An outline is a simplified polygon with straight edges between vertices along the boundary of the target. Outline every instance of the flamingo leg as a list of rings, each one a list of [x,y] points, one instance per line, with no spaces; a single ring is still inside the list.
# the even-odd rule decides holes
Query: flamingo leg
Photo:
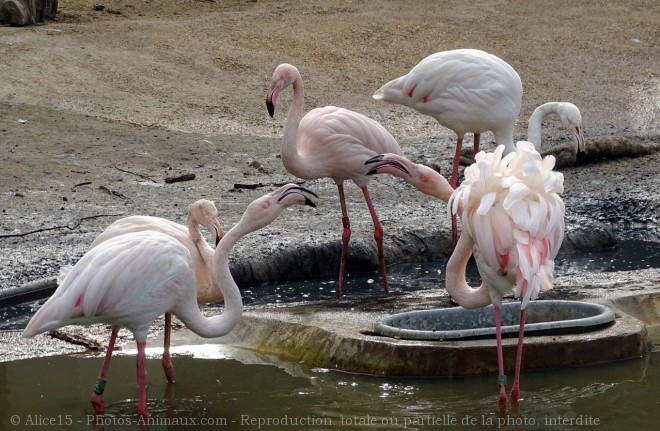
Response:
[[[498,384],[500,385],[499,394],[499,407],[501,412],[505,412],[507,408],[506,381],[506,375],[504,374],[503,353],[501,331],[501,318],[500,309],[498,306],[494,306],[495,318],[498,365]]]
[[[112,326],[112,330],[105,356],[96,382],[91,397],[91,403],[96,413],[101,415],[105,413],[105,408],[103,394],[107,380],[106,381],[107,374],[118,332],[120,326]]]
[[[136,362],[138,387],[138,406],[137,408],[139,416],[148,417],[146,383],[147,379],[146,360],[146,354],[145,350],[146,346],[146,340],[141,342],[137,342],[137,346],[138,350]]]
[[[345,264],[349,241],[351,235],[350,222],[348,216],[345,199],[343,183],[337,183],[340,203],[342,214],[343,231],[342,236],[342,249],[340,257],[340,262],[338,279],[336,289],[338,298],[341,298],[345,267]]]
[[[171,321],[172,317],[170,313],[165,313],[165,322],[164,345],[164,350],[162,359],[161,363],[167,379],[168,383],[174,383],[173,366],[170,356],[170,345],[171,325]]]
[[[452,171],[450,178],[450,186],[454,189],[456,189],[458,180],[458,169],[460,162],[461,151],[463,142],[463,136],[458,136],[456,150],[453,162]],[[452,239],[452,249],[455,248],[458,239],[457,222],[457,215],[452,215],[451,219]]]
[[[367,188],[365,185],[362,189],[366,203],[369,209],[374,226],[374,235],[377,245],[380,272],[384,288],[386,294],[389,293],[388,282],[384,257],[383,238],[383,231],[382,226],[377,215]]]
[[[522,358],[522,352],[524,333],[524,326],[526,315],[526,310],[522,308],[520,315],[520,325],[516,357],[514,379],[511,392],[510,394],[512,402],[517,403],[519,399],[519,383],[520,373]]]
[[[480,145],[480,135],[479,133],[475,133],[474,136],[474,141],[473,160],[473,164],[475,161],[476,155],[479,151]]]

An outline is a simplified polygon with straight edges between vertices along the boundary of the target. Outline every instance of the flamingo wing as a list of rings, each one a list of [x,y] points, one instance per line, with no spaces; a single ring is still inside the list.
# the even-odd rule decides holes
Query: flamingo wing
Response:
[[[156,317],[168,311],[181,298],[195,294],[195,281],[192,260],[187,249],[170,236],[158,232],[146,231],[122,235],[109,239],[86,253],[74,267],[69,270],[61,284],[51,298],[40,308],[27,325],[23,336],[30,336],[70,324],[87,324],[103,322],[122,325],[131,330],[146,330]]]

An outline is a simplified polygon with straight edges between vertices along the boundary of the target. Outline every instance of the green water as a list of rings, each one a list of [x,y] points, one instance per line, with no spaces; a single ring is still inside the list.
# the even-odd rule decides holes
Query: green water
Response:
[[[503,415],[498,414],[495,377],[448,379],[372,377],[319,369],[310,369],[303,364],[286,362],[221,345],[177,346],[173,360],[177,383],[168,385],[161,370],[158,349],[151,350],[148,366],[150,423],[141,423],[136,414],[135,352],[128,350],[113,359],[105,394],[107,414],[94,417],[89,398],[101,360],[100,356],[60,356],[0,363],[0,430],[82,430],[86,429],[107,430],[195,430],[199,429],[256,430],[521,430],[656,430],[660,419],[660,348],[643,358],[583,368],[523,373],[521,380],[522,399],[518,408]]]

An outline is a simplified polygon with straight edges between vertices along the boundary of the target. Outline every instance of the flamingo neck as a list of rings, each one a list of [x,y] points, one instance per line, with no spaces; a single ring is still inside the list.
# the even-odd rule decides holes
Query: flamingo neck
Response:
[[[468,261],[472,253],[472,242],[468,234],[464,232],[460,237],[455,249],[448,262],[446,270],[446,289],[450,296],[460,305],[465,308],[477,308],[484,307],[492,303],[490,293],[485,283],[476,289],[469,286],[466,280],[465,273]]]
[[[441,175],[433,170],[432,172],[436,174],[429,180],[430,186],[428,189],[428,194],[446,203],[448,203],[454,190],[446,179],[446,178]]]
[[[243,230],[240,222],[224,235],[213,254],[211,271],[214,283],[219,287],[224,299],[224,312],[220,315],[206,318],[197,308],[188,310],[187,308],[183,310],[183,315],[177,313],[177,315],[191,331],[205,338],[221,337],[229,333],[238,323],[242,315],[243,305],[240,291],[231,274],[229,266],[229,255],[237,241],[249,231]]]
[[[211,264],[212,259],[214,250],[208,243],[202,235],[199,228],[200,225],[197,220],[193,217],[188,217],[187,226],[188,224],[188,232],[190,237],[194,243],[201,256],[204,263],[207,267]]]
[[[286,170],[292,174],[300,178],[307,179],[314,178],[305,172],[306,163],[301,159],[303,159],[298,150],[298,133],[301,120],[303,116],[304,108],[304,88],[302,78],[298,77],[292,84],[293,92],[293,96],[286,122],[284,126],[281,152],[282,162]]]
[[[559,106],[559,102],[548,102],[537,107],[533,112],[529,119],[528,123],[527,140],[533,143],[537,151],[540,151],[542,139],[541,130],[543,117],[544,118],[551,113],[556,113]]]

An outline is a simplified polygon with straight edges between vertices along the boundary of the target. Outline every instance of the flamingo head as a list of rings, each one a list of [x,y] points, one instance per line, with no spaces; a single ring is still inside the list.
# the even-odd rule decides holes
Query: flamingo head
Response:
[[[292,84],[297,80],[301,78],[301,75],[296,67],[287,63],[282,63],[274,71],[272,79],[273,83],[266,96],[266,103],[269,115],[273,118],[276,101],[281,91],[288,86]]]
[[[205,199],[200,199],[189,206],[189,217],[195,225],[200,224],[207,228],[211,234],[213,242],[216,246],[224,235],[224,232],[219,221],[217,208],[213,202]]]
[[[251,202],[243,215],[240,222],[249,226],[248,230],[253,231],[264,227],[271,223],[281,214],[284,209],[294,205],[304,205],[315,207],[317,206],[306,194],[319,198],[314,192],[295,184],[290,183],[283,186],[269,194],[263,196]]]
[[[447,202],[453,190],[444,177],[433,169],[425,165],[414,163],[404,156],[390,153],[378,155],[366,161],[364,165],[372,165],[366,175],[371,175],[384,173],[392,175],[403,179],[425,194],[435,197]]]
[[[585,158],[586,150],[586,141],[583,133],[582,124],[582,119],[580,111],[573,103],[563,102],[558,112],[559,117],[562,122],[569,132],[574,145],[577,161],[578,163]]]

